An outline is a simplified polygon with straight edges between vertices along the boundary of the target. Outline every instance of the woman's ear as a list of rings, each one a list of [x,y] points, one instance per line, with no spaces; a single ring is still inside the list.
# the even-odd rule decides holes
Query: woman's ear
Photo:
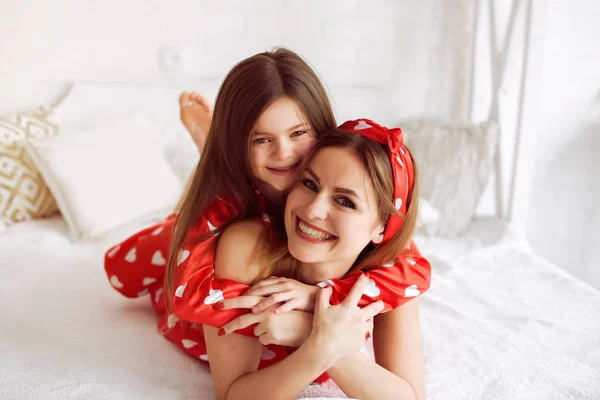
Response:
[[[374,229],[372,239],[371,238],[372,243],[376,245],[381,243],[383,239],[384,235],[385,225],[383,224],[378,224]]]

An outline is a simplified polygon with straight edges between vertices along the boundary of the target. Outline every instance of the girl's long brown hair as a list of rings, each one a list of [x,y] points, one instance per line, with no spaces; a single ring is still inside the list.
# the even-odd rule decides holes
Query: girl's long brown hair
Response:
[[[356,133],[350,133],[337,129],[333,129],[319,138],[313,151],[305,162],[305,166],[321,150],[328,148],[343,148],[351,150],[357,156],[373,185],[382,222],[386,223],[392,213],[399,214],[393,203],[394,190],[392,170],[387,150],[385,146]],[[402,227],[392,238],[382,245],[375,245],[371,242],[365,247],[348,273],[358,270],[366,271],[395,260],[409,244],[415,229],[418,213],[418,172],[416,163],[411,154],[414,168],[414,180],[413,187],[409,192],[407,214],[402,216],[404,221]],[[262,241],[264,248],[264,255],[261,261],[265,267],[265,272],[261,278],[271,275],[288,277],[296,279],[300,278],[299,261],[292,257],[288,250],[284,226],[274,226],[271,231],[266,231]]]
[[[172,307],[175,259],[185,240],[194,240],[199,238],[185,238],[189,228],[198,221],[206,207],[218,197],[226,195],[234,198],[240,207],[236,218],[228,223],[245,219],[258,213],[257,199],[252,184],[254,180],[249,155],[251,130],[262,113],[277,99],[286,97],[296,102],[316,136],[337,126],[327,93],[316,74],[302,58],[290,50],[280,48],[270,52],[259,53],[236,64],[225,77],[216,98],[205,148],[195,171],[180,200],[165,276],[165,291],[168,295],[168,306]],[[212,233],[216,234],[226,227],[222,227]]]

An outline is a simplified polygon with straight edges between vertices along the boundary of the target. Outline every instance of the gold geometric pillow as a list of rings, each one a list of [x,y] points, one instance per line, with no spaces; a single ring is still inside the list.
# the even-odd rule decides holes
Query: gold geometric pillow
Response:
[[[58,211],[57,206],[48,188],[25,150],[24,141],[31,137],[36,138],[42,138],[57,135],[58,127],[49,120],[49,113],[41,109],[39,112],[25,113],[7,116],[0,116],[0,217],[8,224],[45,217]]]

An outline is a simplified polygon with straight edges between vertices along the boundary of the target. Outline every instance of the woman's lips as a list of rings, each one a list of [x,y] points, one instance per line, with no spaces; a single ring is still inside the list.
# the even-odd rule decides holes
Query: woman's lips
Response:
[[[296,234],[303,239],[311,243],[319,244],[334,241],[337,237],[312,225],[297,217],[296,226]],[[301,230],[300,224],[302,224],[302,228]]]

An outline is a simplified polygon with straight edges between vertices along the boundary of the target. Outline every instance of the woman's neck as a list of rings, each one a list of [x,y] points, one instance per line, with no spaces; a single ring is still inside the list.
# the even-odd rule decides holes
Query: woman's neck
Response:
[[[344,261],[321,263],[305,263],[301,262],[299,266],[299,281],[308,284],[313,285],[326,280],[342,278],[352,267],[355,261],[342,260]]]

